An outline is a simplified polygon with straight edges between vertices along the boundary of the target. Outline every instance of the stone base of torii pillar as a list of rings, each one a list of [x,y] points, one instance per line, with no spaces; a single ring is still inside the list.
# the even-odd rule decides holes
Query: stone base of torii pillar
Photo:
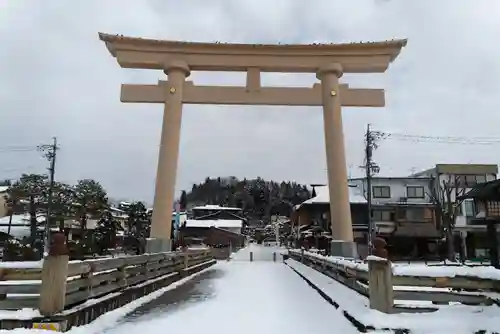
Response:
[[[146,242],[146,253],[155,253],[168,252],[172,251],[172,241],[171,239],[149,238],[148,238]]]
[[[350,258],[356,258],[358,257],[358,253],[356,243],[351,241],[336,240],[332,240],[330,244],[330,255],[333,256],[343,257]]]

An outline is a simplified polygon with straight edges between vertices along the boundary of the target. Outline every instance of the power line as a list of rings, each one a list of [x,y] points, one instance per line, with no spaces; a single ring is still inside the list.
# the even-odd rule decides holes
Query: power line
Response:
[[[496,145],[500,144],[500,137],[476,137],[454,136],[441,136],[419,135],[408,134],[402,133],[396,133],[379,131],[382,134],[381,139],[392,139],[400,141],[404,141],[422,143],[440,143],[447,144],[470,145]]]
[[[8,149],[6,150],[14,149],[12,150],[21,149],[36,149],[37,146],[35,145],[8,145],[6,146],[0,146],[0,149]]]
[[[4,153],[19,152],[33,152],[37,151],[37,147],[35,146],[33,147],[0,147],[0,153]]]

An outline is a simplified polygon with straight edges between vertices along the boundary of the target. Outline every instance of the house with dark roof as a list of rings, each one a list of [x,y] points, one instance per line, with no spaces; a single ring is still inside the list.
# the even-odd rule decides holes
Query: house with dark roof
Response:
[[[464,228],[466,232],[465,238],[462,238],[462,244],[455,245],[455,249],[464,253],[466,259],[491,259],[494,266],[499,268],[499,250],[500,226],[500,179],[487,182],[478,184],[473,187],[465,194],[457,197],[457,201],[464,201],[468,200],[472,201],[472,205],[473,215],[467,220],[467,226],[455,226],[455,232],[459,232],[462,237],[464,237]]]
[[[244,246],[246,238],[242,233],[242,229],[246,224],[246,220],[242,215],[242,211],[240,208],[226,207],[215,205],[205,205],[192,208],[191,210],[190,219],[186,219],[181,226],[181,236],[185,243],[189,244],[195,240],[202,240],[205,244],[220,248],[225,248],[230,247],[234,250]]]

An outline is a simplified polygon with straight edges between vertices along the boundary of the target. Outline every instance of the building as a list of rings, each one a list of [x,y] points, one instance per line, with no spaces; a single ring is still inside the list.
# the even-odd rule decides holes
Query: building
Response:
[[[468,233],[464,243],[463,251],[467,259],[489,259],[495,268],[500,269],[499,252],[499,238],[500,210],[500,180],[494,180],[488,182],[479,184],[474,187],[464,195],[458,197],[458,200],[472,200],[474,204],[475,214],[469,221],[469,226],[486,226],[486,232],[478,231],[474,231],[474,233]]]
[[[493,164],[438,164],[433,168],[414,174],[415,177],[427,177],[433,179],[433,192],[439,201],[446,202],[449,198],[453,203],[457,203],[456,197],[464,195],[472,188],[478,184],[495,180],[497,179],[498,170],[498,166]],[[457,228],[462,227],[466,229],[468,223],[474,215],[473,199],[464,199],[458,203],[457,215],[455,224]]]
[[[372,217],[377,234],[386,235],[392,235],[394,234],[402,236],[415,237],[423,236],[428,237],[436,237],[436,226],[434,221],[435,215],[434,205],[430,193],[431,179],[423,177],[373,177],[371,182],[372,186],[371,197],[372,195]],[[364,197],[367,198],[367,185],[366,178],[350,179],[351,183],[361,188]]]
[[[243,220],[234,219],[228,220],[230,219],[213,219],[215,220],[207,219],[188,219],[184,222],[184,226],[186,229],[195,228],[210,228],[212,227],[225,230],[234,233],[241,234],[243,226]]]
[[[0,218],[8,215],[8,209],[6,200],[7,192],[9,186],[0,186]]]
[[[203,206],[199,206],[191,208],[191,215],[193,219],[203,219],[209,217],[212,219],[242,219],[242,209],[234,207],[224,207],[217,205],[205,205]]]
[[[205,244],[217,247],[231,247],[235,249],[243,247],[246,239],[242,232],[243,227],[246,225],[246,220],[241,216],[242,212],[241,208],[224,207],[216,205],[206,205],[191,208],[191,219],[186,219],[181,226],[181,235],[184,241],[188,244],[195,240],[202,240]]]
[[[484,245],[487,243],[486,238],[487,228],[486,224],[473,223],[478,212],[473,199],[463,196],[478,184],[492,181],[497,179],[498,170],[498,166],[494,164],[437,164],[435,167],[415,174],[413,176],[422,176],[431,178],[433,182],[432,190],[436,198],[437,205],[442,207],[438,210],[446,210],[446,204],[451,202],[453,207],[455,219],[454,235],[455,239],[455,250],[458,254],[461,252],[470,257],[485,257],[487,251]]]
[[[390,254],[395,258],[412,258],[425,257],[437,251],[440,235],[436,221],[435,206],[430,196],[431,178],[427,177],[373,177],[372,182],[372,216],[376,235],[383,237],[387,241]],[[351,216],[355,241],[358,245],[358,251],[363,256],[366,252],[368,225],[367,183],[365,178],[349,179]],[[296,207],[295,220],[298,225],[307,225],[318,226],[329,232],[329,195],[327,186],[316,188],[317,195]]]
[[[438,246],[441,235],[436,217],[436,210],[431,193],[432,179],[428,177],[411,176],[407,177],[373,177],[371,181],[372,211],[372,217],[376,235],[384,238],[388,244],[388,250],[393,257],[404,258],[423,258],[437,253]],[[366,178],[350,179],[350,183],[360,187],[365,198],[367,197],[367,185]]]
[[[316,196],[311,198],[296,206],[292,215],[292,225],[294,230],[298,229],[301,230],[312,226],[321,228],[324,232],[330,232],[330,207],[328,186],[316,186]],[[351,214],[354,232],[354,238],[356,242],[361,242],[365,236],[368,224],[367,219],[368,215],[366,198],[362,195],[362,189],[355,185],[349,186],[349,197],[351,209]]]

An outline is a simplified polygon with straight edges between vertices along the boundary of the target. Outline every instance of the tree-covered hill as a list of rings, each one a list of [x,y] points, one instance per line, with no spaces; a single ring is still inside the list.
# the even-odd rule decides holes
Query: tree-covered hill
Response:
[[[240,180],[235,177],[225,177],[209,178],[207,177],[203,183],[193,185],[191,190],[183,193],[181,197],[182,206],[189,208],[197,205],[212,204],[242,208],[245,216],[252,220],[260,220],[267,221],[271,215],[278,215],[289,216],[294,205],[299,204],[311,197],[311,193],[306,186],[293,182],[283,182],[267,181],[261,178]]]

